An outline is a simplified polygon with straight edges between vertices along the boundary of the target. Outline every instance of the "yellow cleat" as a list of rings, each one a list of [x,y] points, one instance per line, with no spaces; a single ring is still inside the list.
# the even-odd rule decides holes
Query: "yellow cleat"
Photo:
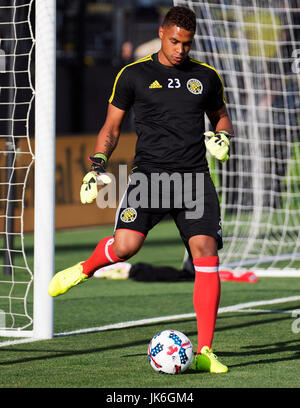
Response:
[[[83,268],[81,262],[71,267],[61,271],[54,275],[49,285],[48,290],[49,295],[53,297],[64,294],[66,292],[71,288],[81,283],[86,281],[89,277],[89,276],[83,273]]]
[[[211,348],[210,350],[208,346],[204,346],[201,350],[201,354],[196,354],[193,369],[199,371],[204,371],[212,373],[225,373],[228,371],[228,367],[220,362],[215,354],[213,354]]]

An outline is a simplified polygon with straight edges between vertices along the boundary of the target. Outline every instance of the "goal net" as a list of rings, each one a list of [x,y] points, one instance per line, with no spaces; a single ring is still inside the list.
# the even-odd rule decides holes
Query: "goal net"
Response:
[[[290,270],[295,271],[300,269],[300,137],[300,0],[285,0],[276,2],[269,0],[231,0],[183,1],[174,1],[175,5],[187,6],[195,11],[197,18],[197,28],[192,53],[193,57],[214,67],[220,74],[224,82],[227,107],[232,120],[236,136],[232,142],[230,161],[222,165],[209,158],[212,176],[218,191],[221,204],[224,238],[224,249],[220,252],[222,266],[236,270],[248,268],[254,270],[265,269],[269,277],[273,271],[287,276]]]
[[[55,36],[55,2],[51,0],[2,0],[0,6],[0,75],[1,79],[0,90],[0,192],[0,336],[49,338],[52,331],[51,301],[47,295],[46,286],[53,271],[53,256],[51,252],[53,245],[53,205],[52,192],[54,187],[53,170],[53,137],[54,133],[53,96],[54,82],[53,71],[53,44]],[[24,209],[29,198],[27,186],[29,179],[34,181],[35,208],[31,226],[26,226],[34,232],[34,238],[29,237],[27,248],[30,253],[25,252],[24,219]],[[42,200],[50,202],[41,209]],[[40,255],[33,258],[33,252]]]

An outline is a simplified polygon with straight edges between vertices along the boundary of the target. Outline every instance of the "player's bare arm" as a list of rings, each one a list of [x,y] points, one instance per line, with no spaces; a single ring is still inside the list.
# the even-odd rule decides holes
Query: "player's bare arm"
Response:
[[[111,104],[108,105],[108,110],[105,122],[98,135],[95,147],[94,153],[100,153],[104,154],[108,159],[116,147],[119,139],[120,131],[122,123],[126,113],[126,111],[120,109]]]
[[[216,111],[206,111],[207,116],[209,119],[215,131],[225,130],[226,131],[227,131],[232,137],[234,133],[232,123],[230,118],[225,104],[218,110]]]

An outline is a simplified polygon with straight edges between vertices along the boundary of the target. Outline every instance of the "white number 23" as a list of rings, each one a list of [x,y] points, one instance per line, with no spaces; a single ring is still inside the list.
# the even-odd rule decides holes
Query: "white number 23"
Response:
[[[168,88],[180,88],[181,86],[180,80],[177,78],[168,78]]]

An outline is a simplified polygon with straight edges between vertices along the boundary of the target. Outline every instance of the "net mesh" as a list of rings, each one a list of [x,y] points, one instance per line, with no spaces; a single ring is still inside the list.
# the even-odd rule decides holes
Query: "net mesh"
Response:
[[[28,301],[33,276],[25,253],[24,238],[24,209],[26,205],[26,186],[34,159],[29,137],[32,109],[34,96],[32,63],[34,47],[33,27],[31,22],[33,10],[33,0],[2,0],[0,7],[0,75],[1,79],[0,98],[0,166],[1,170],[0,187],[0,240],[1,244],[0,253],[0,329],[24,330],[32,325],[32,302]]]
[[[195,11],[197,18],[197,30],[191,56],[216,68],[224,81],[227,107],[233,123],[236,137],[232,143],[230,160],[223,166],[209,158],[212,175],[220,198],[224,233],[224,248],[220,254],[223,265],[239,268],[249,266],[261,268],[299,269],[300,242],[299,238],[300,204],[299,196],[300,184],[300,146],[299,141],[300,119],[300,0],[289,0],[274,2],[270,0],[250,0],[246,2],[242,0],[209,0],[205,1],[174,1],[174,5],[188,6]]]

